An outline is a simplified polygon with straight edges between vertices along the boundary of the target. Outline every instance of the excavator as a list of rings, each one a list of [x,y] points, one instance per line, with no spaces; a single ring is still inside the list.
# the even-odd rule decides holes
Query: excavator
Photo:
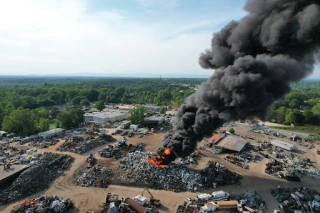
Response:
[[[159,199],[155,199],[151,192],[150,192],[148,188],[144,188],[144,190],[142,192],[142,197],[145,190],[146,191],[149,193],[150,197],[150,204],[153,206],[157,207],[157,208],[161,206],[161,203]]]

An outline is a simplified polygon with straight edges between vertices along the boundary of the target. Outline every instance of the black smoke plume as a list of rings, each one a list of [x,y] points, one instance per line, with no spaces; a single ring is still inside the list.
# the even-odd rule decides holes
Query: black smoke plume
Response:
[[[214,130],[218,128],[225,122],[242,119],[249,119],[255,117],[265,120],[271,105],[275,100],[281,98],[290,91],[289,83],[298,81],[307,76],[314,70],[315,56],[319,53],[320,39],[320,0],[248,0],[245,7],[248,14],[238,22],[234,20],[228,24],[219,32],[214,35],[211,42],[211,48],[202,53],[199,59],[199,64],[206,69],[215,69],[215,73],[204,83],[200,87],[197,92],[188,98],[185,104],[180,107],[175,118],[173,133],[166,134],[163,146],[168,147],[179,157],[186,157],[193,152],[198,142],[207,136],[211,136]]]

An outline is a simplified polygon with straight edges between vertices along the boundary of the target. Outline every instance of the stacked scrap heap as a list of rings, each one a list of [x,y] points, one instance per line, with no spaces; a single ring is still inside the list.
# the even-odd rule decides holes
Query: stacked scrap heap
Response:
[[[16,180],[14,180],[12,184],[4,189],[0,193],[0,203],[7,203],[36,193],[45,189],[49,187],[50,185],[61,173],[60,171],[67,168],[71,160],[74,160],[70,156],[66,155],[57,154],[51,153],[44,153],[38,160],[35,164],[28,169],[22,173],[20,175]]]
[[[224,166],[214,162],[209,162],[206,168],[199,172],[189,169],[181,163],[173,163],[164,168],[152,166],[148,161],[148,160],[155,156],[153,153],[136,151],[128,154],[120,161],[120,165],[121,175],[124,180],[135,183],[152,184],[153,188],[160,189],[169,190],[177,192],[188,191],[195,191],[206,188],[210,188],[217,185],[239,184],[242,177],[238,174],[227,170]]]

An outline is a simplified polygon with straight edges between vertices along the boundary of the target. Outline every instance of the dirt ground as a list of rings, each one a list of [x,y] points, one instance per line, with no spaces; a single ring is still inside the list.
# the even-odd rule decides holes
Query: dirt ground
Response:
[[[142,193],[144,188],[115,185],[111,185],[107,188],[80,187],[73,184],[73,175],[76,169],[83,165],[87,157],[92,153],[104,165],[113,168],[117,167],[117,162],[110,159],[101,159],[97,152],[107,146],[105,145],[96,148],[90,152],[80,155],[74,153],[64,152],[76,158],[69,169],[52,184],[50,188],[28,198],[34,198],[41,194],[48,195],[55,195],[72,199],[75,203],[76,209],[72,212],[85,212],[91,210],[98,210],[99,206],[103,203],[108,192],[114,193],[124,197],[133,197]],[[303,182],[290,182],[265,174],[264,170],[267,159],[263,159],[259,162],[250,164],[250,170],[246,170],[239,167],[224,160],[224,155],[215,155],[207,151],[201,151],[201,157],[198,165],[191,165],[188,167],[198,170],[205,168],[207,162],[211,160],[219,162],[225,165],[229,170],[239,173],[244,177],[241,185],[220,187],[216,190],[224,190],[230,193],[241,193],[247,190],[256,190],[267,204],[268,212],[273,212],[273,210],[278,208],[277,201],[271,196],[270,189],[280,185],[286,187],[298,187],[303,186],[320,190],[320,181],[307,178],[303,178]],[[211,189],[195,193],[187,192],[181,193],[177,193],[169,191],[159,190],[150,190],[156,199],[160,199],[163,205],[160,212],[175,212],[179,205],[183,204],[184,200],[189,197],[193,197],[204,192],[211,193],[216,189]],[[146,151],[155,151],[161,146],[164,132],[159,132],[140,138],[136,136],[127,139],[128,144],[146,143]],[[319,168],[320,162],[319,155],[316,154],[315,149],[310,150],[302,146],[297,148],[302,151],[297,154],[305,157],[308,156],[312,161],[317,162]],[[237,134],[247,134],[254,135],[255,133],[249,131],[248,126],[243,125],[239,125],[234,128]],[[9,212],[18,202],[4,206],[0,206],[0,212]],[[56,148],[64,142],[62,141],[54,146],[44,149],[38,150],[41,152],[55,152]],[[263,134],[256,134],[256,136],[262,138]],[[249,141],[255,144],[256,141]]]

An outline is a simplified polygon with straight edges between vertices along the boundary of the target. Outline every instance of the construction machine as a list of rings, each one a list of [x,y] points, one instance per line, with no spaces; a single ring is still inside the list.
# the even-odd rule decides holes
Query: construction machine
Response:
[[[159,199],[155,199],[151,192],[150,192],[148,188],[144,188],[144,190],[142,192],[142,197],[145,190],[146,191],[149,193],[150,197],[150,204],[153,206],[157,207],[157,208],[161,206],[161,203]]]
[[[87,168],[91,168],[92,167],[94,158],[93,159],[93,154],[89,154],[91,155],[87,158],[86,163],[87,161]]]

